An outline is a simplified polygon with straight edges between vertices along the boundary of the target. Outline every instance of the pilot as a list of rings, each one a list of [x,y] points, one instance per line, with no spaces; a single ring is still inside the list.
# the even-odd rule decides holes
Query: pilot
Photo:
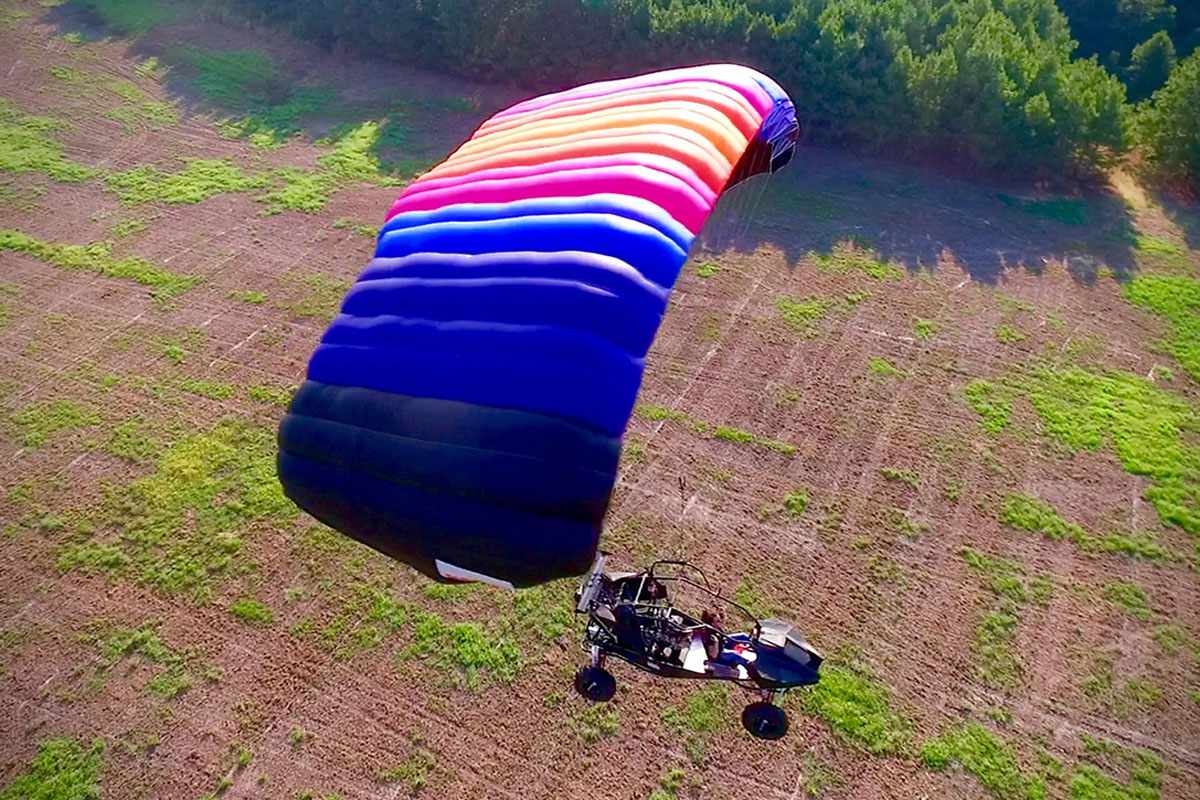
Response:
[[[704,610],[701,615],[701,622],[708,627],[704,630],[703,635],[705,650],[710,661],[717,659],[721,650],[721,637],[723,618],[718,609],[710,607]]]

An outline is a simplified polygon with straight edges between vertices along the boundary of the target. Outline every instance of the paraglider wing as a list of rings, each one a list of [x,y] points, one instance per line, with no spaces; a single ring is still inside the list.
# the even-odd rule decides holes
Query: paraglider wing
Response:
[[[305,380],[279,428],[279,476],[288,497],[325,523],[440,580],[486,580],[523,587],[587,571],[592,561],[617,470],[621,440],[640,385],[646,355],[693,240],[725,188],[751,175],[779,167],[789,159],[799,132],[791,102],[773,81],[747,67],[714,64],[598,83],[522,102],[490,118],[454,154],[407,187],[390,210],[373,259],[351,289],[312,356]]]

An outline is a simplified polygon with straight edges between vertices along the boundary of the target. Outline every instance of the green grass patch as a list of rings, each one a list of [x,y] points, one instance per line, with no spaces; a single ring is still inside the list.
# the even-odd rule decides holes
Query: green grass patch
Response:
[[[810,689],[795,694],[803,711],[826,721],[838,737],[856,747],[876,755],[896,755],[906,751],[911,741],[911,723],[892,707],[891,693],[883,683],[861,671],[849,667],[826,662],[823,666],[821,681]]]
[[[372,239],[376,239],[379,229],[377,226],[359,223],[350,218],[343,217],[336,220],[332,226],[334,229],[347,230],[357,235]]]
[[[514,618],[518,629],[532,631],[540,639],[547,642],[558,638],[570,630],[574,622],[573,603],[574,581],[559,581],[526,589],[518,590],[512,594]]]
[[[885,379],[890,378],[904,379],[908,377],[907,373],[895,366],[886,359],[879,357],[872,357],[868,363],[868,371],[872,376]]]
[[[1185,276],[1140,275],[1125,285],[1122,290],[1124,297],[1132,303],[1162,318],[1168,325],[1170,333],[1163,345],[1166,351],[1175,358],[1192,379],[1200,382],[1200,281]]]
[[[994,335],[997,341],[1006,344],[1012,344],[1022,341],[1026,338],[1025,334],[1013,326],[1006,324],[1002,324],[996,328]]]
[[[154,349],[164,357],[176,365],[184,363],[190,355],[203,345],[207,335],[200,329],[191,329],[181,333],[164,335],[154,338],[152,342]]]
[[[156,625],[148,624],[135,628],[119,626],[115,627],[102,623],[90,626],[82,639],[96,647],[99,655],[99,663],[89,683],[94,690],[104,685],[119,665],[129,659],[139,659],[155,666],[156,670],[145,686],[146,690],[166,700],[172,699],[191,689],[197,680],[193,670],[214,674],[195,654],[178,651],[166,644],[158,635]]]
[[[228,293],[228,297],[237,301],[252,305],[262,305],[267,300],[266,296],[263,292],[255,290],[235,290]]]
[[[270,56],[264,52],[253,50],[209,51],[194,47],[181,47],[170,52],[170,59],[192,70],[194,86],[206,100],[227,110],[242,111],[270,105],[271,97],[277,97],[285,91],[285,80]]]
[[[135,418],[123,422],[113,427],[108,439],[102,444],[102,449],[110,454],[137,464],[150,463],[162,453],[163,445],[154,431],[144,421]]]
[[[129,218],[117,222],[110,228],[110,232],[113,237],[119,239],[123,239],[146,230],[149,226],[149,222],[141,218]]]
[[[992,594],[992,602],[975,628],[972,649],[976,662],[978,678],[994,689],[1011,690],[1021,685],[1024,675],[1024,665],[1015,644],[1016,630],[1021,621],[1021,609],[1031,600],[1040,607],[1048,604],[1054,585],[1049,579],[1041,576],[1030,577],[1020,562],[990,556],[965,546],[960,553],[968,567],[985,581],[984,586]]]
[[[683,787],[687,772],[680,768],[671,768],[659,779],[659,784],[650,794],[648,800],[677,800],[680,792]]]
[[[105,112],[104,116],[121,124],[126,134],[131,135],[141,130],[161,130],[178,124],[179,120],[178,112],[170,102],[156,101],[147,99],[139,102],[123,105]]]
[[[735,588],[732,599],[757,619],[763,619],[773,616],[775,609],[765,593],[758,579],[752,576],[744,576]]]
[[[243,597],[232,603],[229,609],[231,614],[241,622],[254,625],[269,625],[274,621],[274,615],[272,609],[254,598]]]
[[[1142,678],[1129,678],[1121,682],[1116,679],[1115,666],[1112,656],[1100,655],[1093,658],[1090,669],[1081,682],[1080,689],[1084,696],[1101,708],[1106,709],[1119,719],[1125,719],[1135,714],[1144,712],[1160,703],[1162,698],[1162,690],[1150,681]]]
[[[684,738],[684,749],[694,764],[703,763],[711,738],[729,722],[730,693],[727,687],[714,683],[694,691],[682,706],[671,706],[663,710],[661,716],[666,727]]]
[[[1086,553],[1105,553],[1118,554],[1149,561],[1177,561],[1183,558],[1160,544],[1152,534],[1141,532],[1124,533],[1110,532],[1100,535],[1091,534],[1080,525],[1064,520],[1052,506],[1036,498],[1018,493],[1006,495],[999,517],[1001,522],[1014,528],[1040,534],[1054,541],[1069,540]]]
[[[713,277],[721,271],[721,266],[717,263],[713,261],[708,261],[697,264],[696,269],[697,276],[703,279],[708,279]]]
[[[1166,655],[1175,656],[1186,650],[1190,650],[1193,658],[1196,662],[1200,664],[1200,644],[1195,641],[1182,626],[1175,623],[1166,623],[1157,626],[1153,632],[1152,637]]]
[[[1002,523],[1018,529],[1041,534],[1052,540],[1059,541],[1065,539],[1077,541],[1087,538],[1088,535],[1081,526],[1064,520],[1051,505],[1031,496],[1016,493],[1008,495],[1005,499],[999,518]]]
[[[809,504],[810,500],[808,492],[803,489],[797,489],[784,496],[783,507],[785,512],[792,517],[799,517],[805,512]]]
[[[68,128],[68,124],[55,118],[26,115],[22,112],[8,99],[0,97],[0,171],[17,172],[39,172],[54,180],[67,183],[78,183],[88,180],[96,174],[95,170],[67,159],[63,151],[63,146],[55,138],[55,134]]]
[[[1071,800],[1158,800],[1165,763],[1155,755],[1143,750],[1130,749],[1083,734],[1081,738],[1085,753],[1085,758],[1092,763],[1080,764],[1073,773],[1069,785]],[[1098,767],[1116,768],[1129,775],[1128,783],[1121,784]]]
[[[431,583],[424,584],[421,588],[421,595],[427,599],[448,603],[453,603],[467,598],[476,593],[479,586],[478,584],[465,583],[461,584],[455,583]]]
[[[794,445],[784,441],[760,436],[751,432],[730,426],[714,426],[704,421],[695,419],[684,412],[659,406],[642,404],[636,407],[634,413],[641,418],[650,421],[669,421],[685,423],[697,434],[709,436],[736,444],[746,445],[779,453],[789,457],[794,456],[799,449]]]
[[[0,792],[0,800],[89,800],[100,796],[104,748],[104,741],[97,739],[86,747],[78,741],[70,738],[50,738],[39,742],[37,752],[27,768],[14,776]]]
[[[919,339],[924,340],[928,340],[934,337],[941,329],[941,325],[935,321],[931,320],[917,318],[914,323],[914,332]]]
[[[1033,216],[1054,221],[1061,224],[1077,226],[1087,224],[1088,220],[1086,200],[1070,198],[1025,199],[1001,193],[997,195],[998,199],[1007,206]]]
[[[838,274],[860,273],[876,280],[900,280],[905,274],[903,267],[893,262],[884,262],[877,252],[848,240],[837,243],[829,254],[808,253],[817,268],[823,272]]]
[[[314,171],[283,169],[276,173],[281,185],[256,198],[266,204],[265,214],[281,213],[286,210],[315,213],[323,209],[332,194],[348,185],[356,183],[370,183],[380,185],[400,185],[402,181],[383,172],[376,150],[379,139],[380,127],[377,122],[367,121],[349,130],[332,143],[332,151],[318,158],[318,168]]]
[[[300,86],[290,90],[285,99],[277,103],[258,106],[244,117],[224,120],[218,126],[219,133],[225,138],[246,139],[251,145],[265,149],[273,149],[281,146],[301,131],[301,118],[314,116],[328,110],[337,104],[337,94],[335,90],[322,86]]]
[[[919,487],[920,479],[919,474],[911,470],[906,470],[889,467],[884,467],[879,470],[880,475],[889,481],[905,483],[915,490]]]
[[[570,728],[585,744],[592,744],[606,738],[616,736],[619,731],[619,715],[615,707],[608,704],[589,704],[580,708],[569,716],[568,720]]]
[[[402,660],[414,658],[428,659],[438,666],[455,670],[467,689],[477,689],[486,681],[509,683],[514,680],[521,667],[521,652],[517,645],[506,636],[489,633],[480,624],[473,622],[446,623],[440,616],[423,612],[416,612],[412,643],[399,655]]]
[[[1022,768],[1011,745],[979,723],[970,722],[950,729],[924,743],[920,750],[920,759],[925,766],[936,771],[944,771],[954,764],[973,775],[990,794],[999,800],[1043,800],[1046,796],[1046,785],[1043,778],[1027,774]]]
[[[811,336],[816,334],[815,324],[823,319],[836,304],[835,300],[820,297],[798,298],[787,296],[776,298],[775,306],[778,313],[785,323],[795,331],[805,336]]]
[[[250,399],[259,402],[273,405],[283,408],[287,408],[291,402],[295,387],[282,387],[263,385],[253,385],[248,388],[247,393]]]
[[[1012,411],[1012,401],[999,386],[984,380],[974,380],[965,387],[964,394],[969,405],[980,415],[982,428],[989,433],[996,434],[1008,427]]]
[[[1124,581],[1113,581],[1104,587],[1103,596],[1106,601],[1138,619],[1143,621],[1149,619],[1151,615],[1148,597],[1144,589],[1136,583]]]
[[[267,187],[271,176],[264,174],[248,174],[228,160],[210,159],[186,159],[182,170],[175,172],[165,172],[153,166],[143,165],[124,172],[110,174],[105,179],[107,187],[126,205],[137,205],[154,202],[169,204],[195,204],[219,194],[245,192]]]
[[[57,434],[95,426],[100,423],[101,417],[94,409],[79,402],[67,399],[59,399],[36,402],[13,414],[12,419],[18,429],[22,445],[29,448],[37,448],[47,443],[49,439]]]
[[[60,552],[59,569],[111,573],[172,593],[186,593],[199,603],[207,600],[221,581],[251,569],[241,538],[254,524],[285,523],[295,517],[297,509],[283,494],[275,474],[275,431],[228,419],[212,429],[186,437],[166,449],[157,461],[154,473],[109,491],[101,502],[81,515],[70,543]]]
[[[167,68],[161,65],[158,58],[153,56],[145,59],[136,66],[134,71],[137,76],[146,80],[159,81],[166,75]]]
[[[319,643],[339,661],[349,660],[363,653],[376,649],[406,624],[410,617],[410,610],[406,605],[396,600],[386,586],[357,580],[349,588],[348,596],[342,597],[336,617],[318,631]],[[329,531],[334,538],[333,546],[341,544],[342,535]],[[332,549],[325,553],[324,561],[337,552]]]
[[[152,290],[152,297],[161,302],[168,301],[187,291],[201,281],[200,277],[177,274],[137,257],[114,258],[109,244],[99,242],[86,245],[64,244],[39,240],[15,230],[0,230],[0,251],[18,252],[65,270],[88,272],[106,277],[131,280]]]
[[[433,753],[423,748],[417,748],[406,758],[396,766],[380,771],[376,775],[378,782],[386,784],[403,784],[411,795],[420,792],[426,785],[430,775],[436,764],[436,759]]]
[[[1145,234],[1137,234],[1134,240],[1134,248],[1139,252],[1151,255],[1168,256],[1187,256],[1187,249],[1182,246],[1161,238]]]
[[[1200,448],[1191,439],[1200,428],[1200,416],[1188,401],[1130,373],[1116,371],[1094,372],[1078,367],[1060,367],[1040,363],[992,388],[990,404],[1011,404],[1018,396],[1028,399],[1042,422],[1041,433],[1072,451],[1112,449],[1127,472],[1149,478],[1151,485],[1144,494],[1164,523],[1173,524],[1194,535],[1200,535]]]
[[[284,307],[293,317],[312,318],[327,322],[332,320],[339,310],[344,296],[351,286],[351,282],[319,273],[314,273],[303,278],[301,282],[306,288],[306,292],[300,299]]]
[[[234,396],[237,390],[233,385],[225,383],[200,379],[184,378],[179,378],[176,382],[180,389],[191,394],[211,399],[220,400],[228,399]]]

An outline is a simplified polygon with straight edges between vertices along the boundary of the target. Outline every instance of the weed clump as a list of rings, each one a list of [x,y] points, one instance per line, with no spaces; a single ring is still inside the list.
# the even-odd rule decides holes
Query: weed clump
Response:
[[[64,155],[62,146],[52,135],[69,127],[63,121],[48,117],[31,116],[23,113],[8,99],[0,97],[0,171],[15,172],[39,172],[54,180],[67,183],[80,183],[96,175],[95,170],[69,160]]]
[[[274,620],[274,614],[270,607],[253,598],[239,598],[230,607],[230,613],[240,621],[254,625],[268,625]]]
[[[1037,576],[1030,578],[1021,564],[1015,561],[988,556],[966,546],[961,554],[968,568],[986,579],[985,586],[993,596],[993,604],[976,627],[972,649],[978,661],[978,675],[986,685],[1002,690],[1013,689],[1021,684],[1024,668],[1014,641],[1022,607],[1031,600],[1040,607],[1048,604],[1054,586],[1048,579]]]
[[[905,274],[903,268],[895,263],[882,261],[878,253],[847,239],[836,244],[829,254],[810,253],[809,257],[813,260],[818,270],[835,274],[862,273],[877,281],[902,279]]]
[[[430,773],[436,764],[436,757],[429,751],[422,748],[417,748],[409,756],[396,766],[379,772],[377,776],[378,781],[385,784],[398,783],[404,784],[410,792],[415,794],[425,787]]]
[[[113,258],[109,244],[99,242],[86,245],[74,245],[42,241],[15,230],[0,230],[0,251],[19,252],[62,269],[88,272],[106,277],[127,279],[151,288],[153,297],[160,301],[168,301],[187,291],[201,281],[200,277],[177,274],[137,257]]]
[[[907,750],[911,737],[911,725],[903,716],[892,708],[890,692],[885,685],[861,671],[849,667],[826,663],[822,671],[821,681],[809,690],[797,695],[804,712],[824,719],[839,737],[853,745],[875,755],[893,755]]]
[[[33,798],[49,800],[70,800],[99,797],[101,772],[103,764],[104,742],[98,738],[85,748],[78,740],[66,738],[53,738],[40,741],[37,753],[26,770],[15,777],[0,792],[0,800],[29,800]]]
[[[254,522],[287,521],[296,515],[296,507],[284,496],[275,475],[275,452],[273,431],[228,419],[209,431],[187,437],[167,448],[157,460],[155,472],[109,492],[97,508],[84,514],[71,541],[58,556],[59,569],[118,574],[169,593],[186,593],[199,603],[207,600],[220,580],[248,569],[242,549],[242,532]]]
[[[1170,276],[1149,274],[1136,277],[1123,287],[1122,292],[1127,300],[1165,320],[1170,328],[1170,335],[1164,344],[1165,348],[1194,380],[1200,381],[1200,281],[1184,276]]]
[[[504,636],[490,634],[475,622],[447,623],[436,615],[418,611],[416,616],[412,642],[401,654],[401,659],[432,657],[437,664],[458,671],[465,686],[470,689],[476,689],[486,680],[508,683],[515,679],[521,665],[521,653],[516,644]]]
[[[143,165],[124,172],[110,174],[105,180],[108,188],[115,193],[124,205],[136,205],[153,202],[172,204],[195,204],[219,194],[235,192],[247,192],[267,186],[271,176],[264,174],[247,174],[229,161],[216,159],[186,159],[182,170],[175,172],[164,172],[153,166]]]
[[[696,434],[711,435],[716,438],[737,444],[742,444],[772,451],[791,457],[795,455],[798,448],[790,443],[757,435],[745,430],[729,426],[714,426],[707,422],[690,417],[686,412],[654,405],[638,405],[633,412],[641,418],[650,421],[673,421],[687,424]]]
[[[872,357],[868,363],[868,370],[871,375],[881,378],[894,378],[903,379],[908,377],[908,374],[894,365],[886,359],[879,357]]]
[[[682,706],[672,706],[664,709],[661,715],[664,724],[671,730],[684,737],[684,748],[692,762],[698,764],[703,762],[710,738],[726,724],[730,694],[725,686],[711,685],[693,692]]]
[[[1091,534],[1079,525],[1063,519],[1053,507],[1039,499],[1018,493],[1006,496],[999,518],[1002,523],[1018,529],[1041,534],[1054,541],[1069,540],[1086,553],[1106,553],[1121,554],[1150,561],[1177,560],[1181,557],[1158,543],[1152,534],[1135,532],[1131,533],[1110,532],[1100,535]]]
[[[1042,433],[1072,451],[1111,448],[1129,473],[1146,477],[1152,482],[1143,495],[1153,505],[1164,523],[1176,525],[1192,535],[1200,535],[1200,448],[1189,440],[1200,428],[1200,416],[1188,401],[1160,388],[1144,378],[1120,371],[1093,372],[1079,367],[1039,364],[999,385],[987,384],[987,404],[976,408],[987,424],[1007,423],[1007,414],[996,415],[994,408],[1009,409],[1015,397],[1026,397],[1042,422]]]
[[[920,758],[925,767],[942,772],[954,763],[976,777],[984,788],[999,800],[1044,800],[1047,791],[1044,778],[1027,775],[1022,769],[1010,745],[979,723],[972,722],[949,730],[923,744],[920,750]]]
[[[100,415],[93,409],[76,401],[65,399],[38,402],[30,405],[13,415],[12,419],[20,431],[23,446],[31,448],[42,447],[54,434],[95,426],[101,422]]]
[[[982,426],[987,433],[996,434],[1008,427],[1012,411],[1012,402],[998,386],[985,380],[975,380],[968,384],[964,391],[967,401],[980,417]]]

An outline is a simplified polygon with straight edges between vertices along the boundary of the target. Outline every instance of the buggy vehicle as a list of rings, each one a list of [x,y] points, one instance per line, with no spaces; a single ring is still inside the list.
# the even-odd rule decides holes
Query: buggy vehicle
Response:
[[[730,681],[759,695],[742,711],[741,722],[750,735],[763,739],[779,739],[787,733],[788,719],[778,702],[788,689],[817,684],[823,656],[807,642],[796,626],[781,619],[758,619],[740,604],[715,592],[704,573],[687,562],[659,560],[642,572],[610,572],[604,570],[606,555],[600,554],[576,593],[576,613],[588,615],[583,645],[591,660],[575,674],[575,689],[591,702],[606,702],[613,697],[617,683],[605,663],[613,656],[649,673],[668,678]],[[708,604],[736,610],[752,623],[746,632],[727,633],[706,611],[700,618],[672,606],[669,587],[691,587],[707,598]]]

